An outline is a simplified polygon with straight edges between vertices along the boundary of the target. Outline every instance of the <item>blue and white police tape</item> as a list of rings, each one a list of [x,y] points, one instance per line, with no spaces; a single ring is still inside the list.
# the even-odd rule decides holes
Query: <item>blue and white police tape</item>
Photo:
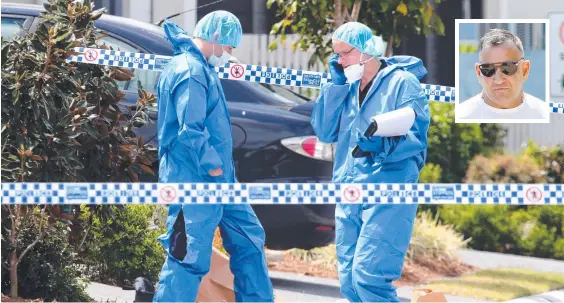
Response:
[[[234,63],[230,63],[226,65],[216,68],[219,78],[224,79],[281,85],[287,86],[320,89],[322,85],[331,81],[330,74],[286,68],[282,68]],[[77,62],[133,69],[138,69],[158,71],[162,71],[170,61],[172,57],[150,54],[88,48],[76,48],[74,49],[78,54],[70,56],[66,61],[73,62]],[[435,101],[451,103],[455,103],[455,89],[451,87],[445,86],[426,84],[421,85],[430,101]],[[564,114],[564,103],[558,103],[550,102],[549,105],[553,113]]]
[[[564,184],[346,184],[324,183],[234,183],[117,183],[2,183],[2,204],[179,204],[327,204],[350,203],[387,204],[444,204],[513,205],[564,205]]]

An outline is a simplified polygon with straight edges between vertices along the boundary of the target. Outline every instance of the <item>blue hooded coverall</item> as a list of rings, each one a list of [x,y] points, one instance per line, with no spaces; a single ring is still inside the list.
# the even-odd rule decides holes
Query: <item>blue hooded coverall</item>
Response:
[[[198,182],[221,183],[236,183],[232,153],[233,147],[229,111],[218,76],[186,33],[172,22],[167,21],[164,25],[165,33],[174,46],[174,55],[169,65],[161,75],[158,85],[158,100],[159,180],[165,183],[194,183]],[[273,302],[273,292],[264,252],[265,232],[250,205],[186,205],[170,205],[166,224],[167,232],[158,238],[166,252],[166,260],[160,273],[160,279],[154,297],[154,302],[195,302],[201,280],[209,271],[213,237],[216,227],[220,227],[224,247],[230,255],[230,268],[234,276],[235,299],[239,302]],[[173,247],[177,244],[173,228],[179,214],[183,214],[186,239],[185,256],[180,260],[172,254]],[[212,177],[208,172],[222,167],[223,176]]]
[[[332,83],[325,85],[314,104],[311,120],[311,124],[320,140],[327,143],[337,142],[332,181],[336,183],[417,183],[419,174],[425,163],[427,151],[427,136],[430,120],[428,100],[419,82],[427,73],[420,59],[407,55],[380,59],[386,62],[387,66],[378,72],[362,104],[359,109],[359,92],[360,80],[350,84],[339,85]],[[392,282],[401,276],[404,259],[410,240],[416,215],[417,205],[355,204],[337,204],[336,209],[336,245],[341,292],[349,302],[400,302]],[[370,125],[370,117],[409,106],[414,109],[416,116],[414,124],[406,135],[394,137],[364,137],[364,132]],[[355,158],[350,154],[357,144],[371,155],[361,158]]]

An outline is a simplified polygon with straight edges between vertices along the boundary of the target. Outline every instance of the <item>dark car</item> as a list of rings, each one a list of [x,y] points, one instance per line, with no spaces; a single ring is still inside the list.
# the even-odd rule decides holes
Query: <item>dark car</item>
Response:
[[[284,87],[243,81],[221,80],[228,103],[232,124],[234,147],[234,160],[238,181],[244,183],[307,183],[330,182],[332,173],[333,145],[323,143],[318,140],[309,122],[311,103],[308,99]],[[334,239],[334,205],[252,205],[267,234],[267,247],[274,249],[302,248],[306,249],[330,244]],[[107,35],[102,41],[117,50],[172,56],[173,52],[172,44],[167,41],[163,29],[158,26],[126,18],[109,15],[104,15],[94,24]],[[43,8],[37,5],[2,3],[2,36],[7,37],[23,34],[16,23],[21,23],[26,30],[33,32],[40,22],[39,15]],[[130,81],[120,83],[122,89],[126,94],[126,99],[121,102],[123,106],[134,106],[137,99],[137,79],[141,82],[145,90],[154,93],[160,72],[140,70],[134,70],[135,78]],[[137,129],[136,133],[149,143],[157,145],[156,123]],[[154,108],[149,116],[156,122],[157,114]],[[157,178],[141,180],[147,182],[157,182]],[[154,163],[153,168],[158,171],[158,163]]]

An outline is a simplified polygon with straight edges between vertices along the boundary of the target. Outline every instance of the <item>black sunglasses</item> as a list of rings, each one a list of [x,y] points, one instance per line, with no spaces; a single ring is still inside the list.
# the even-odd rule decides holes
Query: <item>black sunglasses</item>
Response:
[[[491,77],[496,73],[497,67],[498,66],[499,66],[502,72],[506,75],[510,76],[514,75],[517,71],[518,67],[518,63],[524,59],[524,58],[519,59],[521,60],[515,61],[509,61],[501,63],[495,63],[481,64],[480,63],[479,68],[482,74],[486,77]]]

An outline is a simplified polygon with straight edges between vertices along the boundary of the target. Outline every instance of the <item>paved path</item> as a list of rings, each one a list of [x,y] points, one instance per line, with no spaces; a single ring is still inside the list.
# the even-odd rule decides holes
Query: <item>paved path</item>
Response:
[[[135,295],[135,291],[129,290],[123,290],[119,287],[98,283],[91,282],[87,287],[86,291],[95,301],[100,302],[112,301],[123,302],[133,302]]]
[[[559,302],[564,302],[564,289],[560,289],[562,290],[558,290],[545,293],[533,296],[520,298],[508,301],[505,302],[508,303],[536,303]]]
[[[551,272],[564,274],[564,261],[514,255],[496,253],[470,250],[461,250],[459,255],[462,261],[468,264],[476,266],[485,269],[489,269],[501,267],[517,268],[545,272]]]

